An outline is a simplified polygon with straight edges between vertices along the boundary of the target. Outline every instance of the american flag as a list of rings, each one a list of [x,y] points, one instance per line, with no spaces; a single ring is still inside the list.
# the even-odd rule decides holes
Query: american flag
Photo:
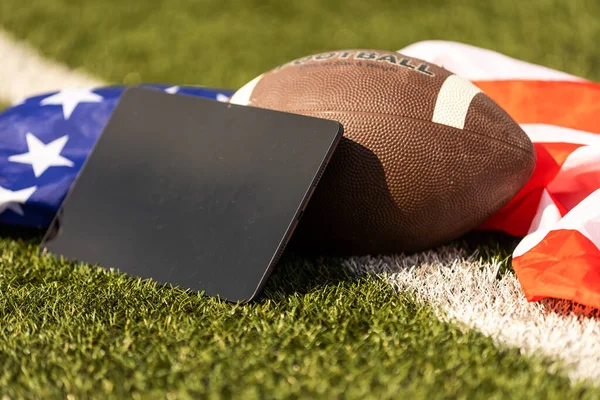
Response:
[[[14,105],[0,114],[0,224],[17,225],[44,229],[49,225],[91,150],[101,133],[125,88],[123,85],[89,89],[81,88],[64,90],[28,98]],[[232,91],[190,86],[140,85],[173,94],[177,93],[209,98],[226,102],[231,95]]]

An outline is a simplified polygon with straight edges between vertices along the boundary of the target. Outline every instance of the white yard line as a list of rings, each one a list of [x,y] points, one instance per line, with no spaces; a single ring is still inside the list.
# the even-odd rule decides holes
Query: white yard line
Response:
[[[419,301],[433,306],[440,318],[474,329],[493,338],[497,344],[520,349],[523,354],[530,355],[536,354],[545,356],[554,361],[553,368],[568,376],[574,381],[587,380],[589,384],[597,385],[600,378],[600,316],[598,310],[576,306],[566,301],[544,301],[537,303],[527,303],[516,276],[510,272],[497,279],[500,262],[481,262],[473,255],[467,256],[463,250],[448,247],[440,250],[420,253],[409,257],[355,258],[346,261],[345,266],[356,273],[374,273],[386,280],[398,290],[409,290],[415,293]]]
[[[11,35],[0,29],[0,100],[16,103],[24,98],[66,88],[93,87],[103,85],[102,81],[81,72],[74,71],[60,64],[46,60],[34,49],[24,43],[14,40]]]
[[[458,249],[449,247],[436,252],[430,251],[408,257],[354,258],[345,262],[346,266],[357,273],[377,273],[399,290],[412,290],[420,301],[434,306],[440,318],[463,324],[493,338],[498,344],[518,348],[525,354],[541,353],[563,363],[561,371],[575,380],[590,379],[597,382],[600,377],[600,317],[588,309],[572,308],[569,302],[552,302],[528,303],[524,297],[518,281],[512,273],[505,274],[500,280],[496,278],[499,263],[482,263]],[[71,70],[59,64],[46,60],[30,47],[16,41],[0,29],[0,100],[16,102],[26,97],[67,88],[102,86],[103,82],[84,73]]]

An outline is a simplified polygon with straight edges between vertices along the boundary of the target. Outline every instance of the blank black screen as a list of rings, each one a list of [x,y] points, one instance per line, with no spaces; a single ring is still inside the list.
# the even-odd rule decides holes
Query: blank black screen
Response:
[[[52,253],[83,262],[117,269],[130,275],[216,295],[232,301],[249,300],[261,289],[279,252],[283,247],[322,169],[333,152],[341,134],[341,127],[337,122],[269,110],[233,105],[185,95],[173,95],[151,89],[129,88],[125,92],[62,206],[59,219],[60,233],[52,239],[48,234],[43,246]]]

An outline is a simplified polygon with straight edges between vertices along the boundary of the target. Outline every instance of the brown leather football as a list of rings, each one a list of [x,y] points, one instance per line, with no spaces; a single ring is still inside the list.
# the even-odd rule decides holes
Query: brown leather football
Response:
[[[297,59],[258,76],[235,93],[229,102],[336,120],[343,125],[344,136],[321,180],[294,235],[296,240],[323,251],[338,254],[361,254],[410,252],[438,245],[454,239],[475,228],[506,204],[529,180],[535,165],[535,150],[528,137],[508,114],[470,82],[438,66],[394,52],[356,49],[327,52]]]

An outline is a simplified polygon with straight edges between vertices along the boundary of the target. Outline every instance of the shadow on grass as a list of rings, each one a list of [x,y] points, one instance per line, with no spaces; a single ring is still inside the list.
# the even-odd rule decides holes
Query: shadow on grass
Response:
[[[269,300],[280,300],[286,297],[296,295],[304,295],[328,286],[337,286],[342,283],[355,283],[366,278],[362,276],[354,274],[342,265],[345,258],[330,255],[320,255],[293,246],[285,251],[268,282],[263,292],[256,298],[255,302],[263,302]],[[512,269],[511,262],[511,255],[520,238],[497,232],[472,232],[452,242],[456,246],[463,249],[469,254],[476,252],[482,261],[502,260],[503,266],[497,277],[499,278]],[[561,315],[574,314],[578,316],[600,318],[600,310],[588,307],[569,301],[554,299],[545,299],[539,303],[547,312]],[[39,245],[46,231],[38,229],[25,227],[12,227],[0,226],[0,237],[21,241],[25,244]],[[165,288],[170,287],[166,283]],[[101,276],[110,279],[106,276]]]
[[[11,226],[1,225],[0,223],[0,238],[8,238],[16,240],[22,240],[28,242],[34,243],[39,245],[41,242],[46,231],[45,229],[34,228],[32,227]]]
[[[268,299],[273,299],[296,294],[306,294],[320,287],[329,286],[335,286],[342,282],[359,281],[360,277],[355,276],[350,273],[343,267],[341,259],[333,256],[320,256],[308,254],[292,250],[286,250],[270,278],[263,292],[257,299],[258,302]]]
[[[320,287],[340,284],[342,282],[356,282],[364,278],[353,274],[343,266],[344,258],[333,255],[320,255],[292,243],[290,248],[285,251],[262,295],[256,300],[270,299],[284,295],[305,294]],[[478,255],[483,261],[502,260],[504,268],[498,272],[500,276],[508,270],[512,270],[511,263],[511,255],[520,239],[509,235],[497,232],[472,232],[451,243],[471,254],[477,251]]]
[[[473,252],[477,250],[481,251],[482,249],[492,251],[496,251],[505,255],[510,255],[521,240],[522,239],[502,232],[480,231],[473,231],[456,240],[458,241],[455,242],[469,252]]]
[[[343,282],[357,282],[365,277],[354,275],[343,266],[344,258],[333,255],[322,255],[308,249],[290,243],[270,278],[264,291],[256,300],[261,301],[297,294],[306,294],[320,287],[329,286],[335,286]],[[504,234],[486,232],[473,232],[454,242],[457,246],[465,248],[470,254],[478,249],[480,257],[487,259],[494,257],[508,258],[519,240]],[[14,227],[0,226],[0,237],[23,241],[36,246],[41,243],[45,230],[25,227]]]

